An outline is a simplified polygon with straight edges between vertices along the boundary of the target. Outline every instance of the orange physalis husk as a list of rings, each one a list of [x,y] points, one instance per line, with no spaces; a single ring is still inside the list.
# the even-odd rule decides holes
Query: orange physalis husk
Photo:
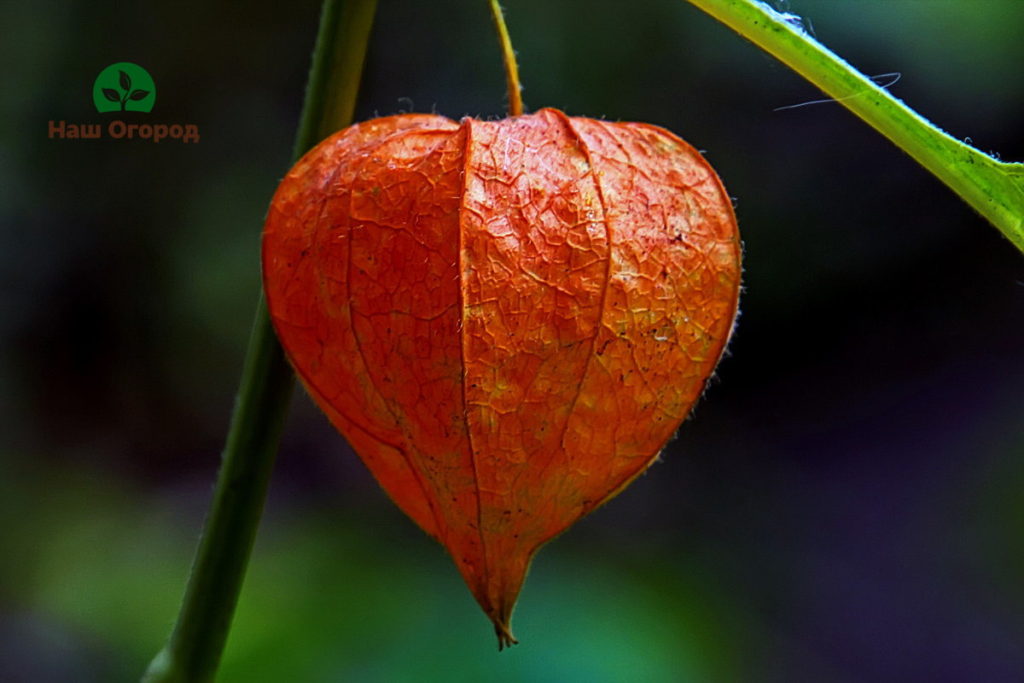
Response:
[[[723,352],[736,316],[740,277],[740,243],[730,200],[714,171],[697,151],[665,129],[639,123],[610,123],[547,110],[493,122],[410,114],[371,120],[340,131],[307,153],[283,179],[272,201],[263,236],[263,265],[267,304],[279,338],[305,387],[403,511],[447,548],[479,604],[494,623],[501,647],[515,642],[508,621],[535,550],[616,494],[650,465],[690,411]]]

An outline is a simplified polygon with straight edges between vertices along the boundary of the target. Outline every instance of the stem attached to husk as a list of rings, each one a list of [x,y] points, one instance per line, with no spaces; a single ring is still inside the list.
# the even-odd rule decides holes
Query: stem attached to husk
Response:
[[[521,88],[515,54],[502,9],[497,0],[489,0],[491,13],[497,32],[502,54],[505,69],[509,102],[509,116],[519,116],[523,114],[523,104],[521,96]],[[511,633],[508,616],[496,617],[492,615],[499,651],[518,642]]]
[[[920,163],[999,229],[1019,250],[1024,251],[1024,164],[1002,162],[945,133],[806,33],[791,16],[780,14],[764,3],[753,0],[687,0],[692,4],[714,17],[784,63],[861,118]]]
[[[221,657],[257,529],[294,384],[294,376],[274,333],[262,295],[259,301],[239,389],[211,507],[197,551],[183,603],[169,642],[152,661],[143,679],[147,683],[204,683],[213,679]],[[354,107],[377,0],[325,0],[294,149],[295,161],[327,135],[352,123]]]
[[[523,107],[517,62],[502,10],[497,0],[489,0],[492,15],[498,35],[499,41],[501,47],[506,76],[509,101],[509,116],[518,116],[523,114]]]

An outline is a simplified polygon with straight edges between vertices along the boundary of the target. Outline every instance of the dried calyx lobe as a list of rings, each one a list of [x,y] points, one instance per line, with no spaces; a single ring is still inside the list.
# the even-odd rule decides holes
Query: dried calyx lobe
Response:
[[[515,642],[508,628],[511,612],[531,558],[538,547],[619,491],[649,465],[688,413],[724,349],[735,318],[740,274],[738,232],[728,197],[713,170],[694,149],[663,129],[643,124],[602,122],[544,109],[536,114],[489,122],[408,114],[373,120],[343,130],[306,154],[281,183],[268,214],[263,245],[264,275],[270,313],[284,348],[309,392],[406,514],[446,546],[478,601],[495,625],[501,646]]]

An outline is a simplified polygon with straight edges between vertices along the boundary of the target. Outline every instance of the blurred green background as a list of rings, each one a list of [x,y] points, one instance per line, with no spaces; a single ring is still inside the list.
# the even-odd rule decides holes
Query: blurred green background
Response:
[[[498,655],[489,625],[443,552],[400,514],[304,395],[296,396],[250,571],[223,662],[221,681],[1020,681],[1024,662],[1024,262],[1011,245],[922,169],[834,102],[774,111],[821,97],[812,86],[681,0],[506,0],[529,107],[661,124],[705,151],[735,198],[745,245],[745,287],[738,333],[705,399],[649,474],[538,555],[513,622],[522,644]],[[135,681],[170,630],[211,490],[259,285],[258,234],[270,196],[287,167],[319,11],[318,2],[54,2],[0,4],[5,83],[0,100],[0,681]],[[782,8],[806,17],[818,37],[867,74],[902,73],[892,91],[953,134],[1009,159],[1024,160],[1023,3],[1019,0],[793,0]],[[412,110],[497,118],[506,101],[500,61],[485,2],[380,0],[358,117]],[[47,121],[99,122],[90,99],[95,74],[117,60],[139,63],[151,72],[160,94],[153,112],[137,121],[199,125],[200,143],[47,140]]]

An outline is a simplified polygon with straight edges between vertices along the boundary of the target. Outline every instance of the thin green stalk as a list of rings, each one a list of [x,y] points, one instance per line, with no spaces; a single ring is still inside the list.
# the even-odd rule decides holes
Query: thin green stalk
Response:
[[[357,96],[377,0],[325,0],[306,90],[301,120],[296,136],[293,161],[297,161],[307,151],[329,135],[352,123]]]
[[[155,657],[143,678],[144,683],[204,683],[214,678],[227,636],[260,518],[294,383],[294,376],[277,341],[262,295],[259,301],[240,386],[211,507],[200,542],[178,619],[167,645]],[[295,159],[332,132],[351,123],[376,0],[325,0],[294,151]]]
[[[497,32],[502,54],[506,77],[509,105],[509,116],[519,116],[523,114],[523,104],[517,62],[503,13],[498,0],[489,0],[492,18]]]
[[[755,0],[687,0],[692,4],[714,17],[781,61],[849,109],[906,152],[946,184],[994,225],[1023,252],[1024,250],[1024,164],[1001,162],[948,135],[850,65],[769,6]]]

